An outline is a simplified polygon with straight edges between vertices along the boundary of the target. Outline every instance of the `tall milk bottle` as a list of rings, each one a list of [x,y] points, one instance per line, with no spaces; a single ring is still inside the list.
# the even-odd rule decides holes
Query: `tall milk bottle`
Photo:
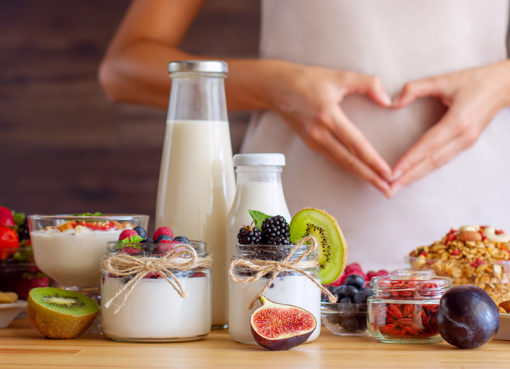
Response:
[[[290,223],[291,217],[285,200],[281,177],[282,169],[285,165],[285,155],[277,153],[255,153],[253,154],[238,154],[234,156],[233,163],[236,170],[237,179],[236,190],[233,204],[228,216],[228,223],[227,227],[228,239],[227,262],[229,262],[234,253],[237,242],[237,235],[240,228],[244,225],[248,225],[253,221],[247,210],[257,210],[272,216],[281,215]]]
[[[227,242],[226,231],[227,215],[232,203],[235,187],[232,159],[232,152],[224,86],[224,79],[228,70],[226,62],[216,61],[184,61],[168,63],[168,69],[172,82],[159,182],[156,215],[156,226],[170,226],[176,235],[184,235],[191,239],[207,242],[207,248],[213,259],[212,272],[212,327],[222,327],[227,323],[227,305],[226,252]]]

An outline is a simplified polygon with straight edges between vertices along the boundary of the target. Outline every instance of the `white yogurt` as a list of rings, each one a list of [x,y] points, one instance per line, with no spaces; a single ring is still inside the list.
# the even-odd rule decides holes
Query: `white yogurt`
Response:
[[[116,241],[122,231],[117,229],[104,231],[91,229],[84,227],[78,227],[62,232],[55,230],[38,230],[30,233],[34,254],[35,262],[39,269],[60,283],[67,287],[75,286],[81,288],[93,288],[99,286],[100,278],[100,266],[101,258],[107,249],[107,242]]]
[[[211,300],[210,275],[208,271],[205,277],[177,277],[187,293],[185,298],[180,297],[173,287],[164,278],[154,279],[141,279],[127,299],[125,305],[115,314],[114,312],[123,299],[123,295],[116,300],[107,308],[103,305],[108,301],[125,285],[122,278],[114,278],[105,276],[101,285],[101,323],[104,334],[110,338],[128,341],[178,341],[189,340],[203,337],[209,333],[211,325]]]
[[[307,341],[313,341],[320,335],[320,305],[321,291],[316,285],[303,275],[287,275],[277,277],[272,286],[265,291],[264,296],[270,300],[278,303],[294,305],[304,309],[313,314],[316,320],[317,325],[315,330]],[[254,282],[243,284],[230,280],[229,283],[229,333],[234,340],[244,343],[255,343],[251,332],[250,323],[250,317],[254,310],[260,306],[258,300],[252,309],[247,309],[253,299],[262,289],[268,280],[264,277]]]

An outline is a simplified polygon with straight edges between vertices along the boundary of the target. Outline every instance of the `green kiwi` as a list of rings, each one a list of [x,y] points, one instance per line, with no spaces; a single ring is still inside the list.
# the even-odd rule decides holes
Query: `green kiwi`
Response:
[[[347,258],[347,254],[348,246],[336,219],[324,211],[316,209],[309,208],[301,210],[295,214],[290,223],[290,242],[297,243],[303,238],[309,235],[314,236],[319,244],[318,256],[320,267],[320,278],[322,284],[328,284],[334,282],[340,275],[344,269]]]
[[[98,313],[98,307],[95,301],[84,295],[75,291],[70,291],[49,287],[33,288],[29,293],[28,300],[27,311],[30,322],[36,327],[43,336],[51,338],[73,338],[78,336],[87,330],[94,320]]]

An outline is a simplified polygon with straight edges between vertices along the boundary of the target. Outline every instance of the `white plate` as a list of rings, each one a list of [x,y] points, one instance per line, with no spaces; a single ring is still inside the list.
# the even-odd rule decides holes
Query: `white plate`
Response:
[[[18,302],[7,304],[0,304],[0,328],[6,328],[14,319],[20,313],[26,309],[27,305],[27,301],[23,300],[16,301]]]
[[[497,339],[506,340],[510,340],[510,314],[505,314],[499,313],[500,319],[500,327],[498,332],[495,336],[494,338]]]

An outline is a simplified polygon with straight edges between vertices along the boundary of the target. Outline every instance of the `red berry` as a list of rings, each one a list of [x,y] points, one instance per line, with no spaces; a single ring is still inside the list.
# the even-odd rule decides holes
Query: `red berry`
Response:
[[[160,272],[149,272],[144,278],[144,279],[161,278],[161,276]]]
[[[121,249],[120,247],[120,252],[123,253],[131,255],[135,255],[140,253],[142,251],[140,248],[134,247],[122,247]]]
[[[327,285],[329,288],[329,286],[333,287],[337,287],[341,285],[342,285],[342,277],[344,277],[343,279],[345,280],[345,275],[343,274],[341,275],[333,282],[332,283]]]
[[[367,280],[370,281],[373,279],[371,278],[378,276],[377,272],[375,271],[371,270],[367,272]]]
[[[11,211],[6,207],[0,207],[0,226],[7,227],[14,227],[15,225],[14,219]]]
[[[0,226],[0,260],[3,260],[16,251],[19,246],[19,238],[17,233],[14,229],[2,226]]]
[[[154,232],[153,239],[156,240],[157,240],[159,236],[164,235],[166,235],[172,238],[173,240],[173,232],[170,227],[166,227],[160,227]]]
[[[131,229],[126,229],[122,231],[119,236],[119,241],[121,241],[128,238],[133,236],[137,236],[138,234],[137,232]]]
[[[377,271],[377,276],[385,276],[389,275],[389,272],[385,270],[384,270],[380,269],[382,270]]]
[[[346,266],[344,270],[344,273],[349,275],[350,274],[358,274],[355,272],[362,272],[362,270],[361,266],[357,263],[351,263]]]
[[[158,244],[158,252],[163,253],[167,253],[173,250],[177,245],[181,245],[181,243],[173,241],[165,240],[161,240]]]

